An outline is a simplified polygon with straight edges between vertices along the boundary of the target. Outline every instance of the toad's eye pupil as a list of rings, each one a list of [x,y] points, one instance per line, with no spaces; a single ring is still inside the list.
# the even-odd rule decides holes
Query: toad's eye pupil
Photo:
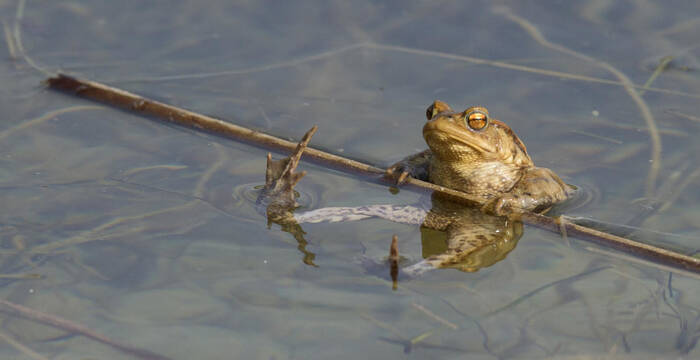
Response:
[[[484,114],[479,112],[475,112],[470,114],[467,116],[467,124],[471,129],[476,130],[481,130],[485,128],[487,126],[488,122],[487,116]]]

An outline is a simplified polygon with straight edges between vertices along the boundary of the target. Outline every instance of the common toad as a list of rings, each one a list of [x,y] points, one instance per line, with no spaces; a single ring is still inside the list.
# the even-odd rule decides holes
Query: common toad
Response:
[[[461,112],[455,112],[443,101],[436,101],[426,110],[427,122],[423,128],[423,136],[430,149],[413,155],[390,167],[387,172],[389,176],[396,176],[399,183],[403,182],[407,175],[470,194],[486,204],[485,208],[499,215],[520,210],[540,212],[570,197],[576,189],[565,183],[552,171],[546,168],[536,167],[528,154],[525,146],[515,133],[505,123],[491,118],[487,109],[483,107],[471,107]]]
[[[313,265],[313,257],[305,249],[304,233],[299,224],[304,223],[349,221],[377,217],[399,222],[420,225],[425,229],[432,229],[446,235],[439,253],[425,254],[425,259],[404,269],[405,273],[416,275],[434,268],[454,267],[464,271],[475,271],[502,259],[514,248],[522,234],[522,223],[505,217],[488,215],[481,210],[501,214],[520,210],[543,211],[573,195],[574,187],[566,184],[551,170],[534,166],[522,142],[507,125],[491,117],[484,107],[472,107],[462,112],[454,112],[445,102],[435,101],[427,110],[428,121],[423,128],[423,135],[430,149],[411,156],[390,167],[386,174],[396,177],[399,183],[404,181],[408,175],[471,194],[485,204],[485,209],[468,208],[433,195],[431,208],[406,205],[372,205],[356,207],[330,207],[294,214],[297,204],[292,189],[305,173],[294,173],[298,162],[315,129],[307,133],[289,158],[273,161],[268,153],[266,184],[258,199],[258,204],[266,207],[268,220],[281,225],[283,230],[292,233],[299,243],[307,264]]]

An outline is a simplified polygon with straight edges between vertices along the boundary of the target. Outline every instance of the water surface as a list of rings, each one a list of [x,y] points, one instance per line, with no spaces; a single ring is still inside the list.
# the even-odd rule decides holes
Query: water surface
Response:
[[[672,245],[691,250],[697,248],[700,221],[697,145],[700,87],[697,3],[636,1],[536,2],[441,1],[425,2],[212,2],[99,1],[84,2],[0,1],[0,16],[10,39],[2,50],[0,100],[0,237],[2,274],[41,274],[41,279],[4,279],[2,298],[86,325],[112,339],[177,359],[481,358],[697,358],[699,278],[629,258],[602,247],[528,227],[517,247],[505,260],[474,273],[440,269],[392,288],[386,272],[367,271],[359,259],[364,256],[378,261],[385,257],[392,234],[399,235],[401,254],[415,262],[422,256],[420,228],[373,219],[354,223],[305,225],[306,255],[289,233],[268,225],[251,200],[264,176],[265,150],[153,121],[46,90],[40,84],[46,75],[27,63],[26,57],[45,71],[64,71],[288,138],[298,138],[315,123],[320,127],[312,145],[383,166],[426,147],[420,135],[425,107],[438,98],[458,108],[481,104],[519,133],[536,163],[591,191],[593,201],[569,213],[622,224],[652,198],[666,205],[639,226],[660,233]],[[304,162],[308,174],[297,188],[308,198],[307,207],[415,203],[421,195],[404,190],[393,196],[387,188]],[[108,345],[4,314],[0,331],[48,358],[132,358]],[[662,148],[654,187],[648,186],[654,151],[642,110],[610,70],[612,66],[638,85],[644,85],[666,55],[673,59],[641,96],[659,130]],[[3,342],[0,352],[6,358],[32,358]]]

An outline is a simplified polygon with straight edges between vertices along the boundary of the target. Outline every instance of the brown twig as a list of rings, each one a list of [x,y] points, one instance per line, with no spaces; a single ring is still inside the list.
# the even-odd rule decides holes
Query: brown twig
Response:
[[[180,108],[144,98],[135,94],[94,82],[75,78],[60,74],[47,80],[49,87],[130,111],[141,114],[155,117],[162,120],[189,127],[210,132],[233,139],[280,151],[292,151],[298,143],[285,140],[257,131],[233,124],[211,117],[199,114]],[[382,174],[385,170],[331,154],[313,148],[309,148],[305,150],[305,156],[326,164],[339,165],[346,170],[375,175]]]
[[[0,310],[15,315],[64,330],[71,333],[76,333],[100,342],[145,360],[169,360],[169,358],[152,352],[148,350],[139,349],[126,345],[117,342],[84,326],[56,316],[38,311],[0,298]]]
[[[215,134],[267,148],[290,152],[296,147],[296,143],[207,116],[145,98],[129,92],[91,81],[74,78],[63,74],[45,80],[50,88],[133,112],[196,129],[211,132]],[[518,215],[520,220],[527,224],[560,234],[560,224],[569,236],[582,238],[629,253],[678,268],[700,273],[700,259],[624,238],[575,224],[569,221],[562,222],[550,217],[534,213],[529,212]],[[348,159],[309,147],[304,151],[307,158],[335,168],[368,176],[387,182],[392,182],[383,176],[386,170],[357,161]],[[410,178],[405,182],[412,187],[435,192],[454,201],[471,205],[483,205],[473,197],[464,193],[415,179]]]
[[[398,246],[398,236],[394,234],[392,238],[392,241],[390,245],[390,252],[388,260],[390,264],[390,276],[392,280],[393,285],[392,286],[392,290],[396,291],[398,286],[398,269],[399,269],[398,265],[400,260]]]

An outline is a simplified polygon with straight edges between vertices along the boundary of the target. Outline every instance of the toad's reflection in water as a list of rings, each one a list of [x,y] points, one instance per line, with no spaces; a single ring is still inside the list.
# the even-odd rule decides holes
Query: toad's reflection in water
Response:
[[[416,274],[435,268],[453,268],[467,272],[473,272],[492,265],[505,258],[508,253],[514,249],[523,232],[523,222],[485,214],[478,209],[472,208],[433,196],[432,207],[421,228],[422,246],[422,253],[424,260],[404,269],[405,273]]]
[[[314,266],[313,259],[314,255],[305,249],[306,242],[300,223],[335,222],[358,220],[375,217],[403,223],[421,225],[423,238],[423,260],[402,269],[402,273],[413,276],[438,268],[455,268],[463,271],[472,272],[491,265],[503,259],[516,245],[522,234],[523,228],[522,223],[503,217],[484,214],[479,209],[471,208],[440,198],[434,194],[432,198],[432,208],[428,210],[420,206],[374,205],[355,207],[330,207],[297,214],[293,212],[297,208],[294,187],[304,174],[294,172],[300,158],[313,133],[313,129],[304,137],[290,157],[275,161],[268,156],[266,183],[257,201],[258,205],[267,215],[269,223],[278,223],[283,230],[292,234],[299,243],[299,248],[304,254],[304,262]]]

